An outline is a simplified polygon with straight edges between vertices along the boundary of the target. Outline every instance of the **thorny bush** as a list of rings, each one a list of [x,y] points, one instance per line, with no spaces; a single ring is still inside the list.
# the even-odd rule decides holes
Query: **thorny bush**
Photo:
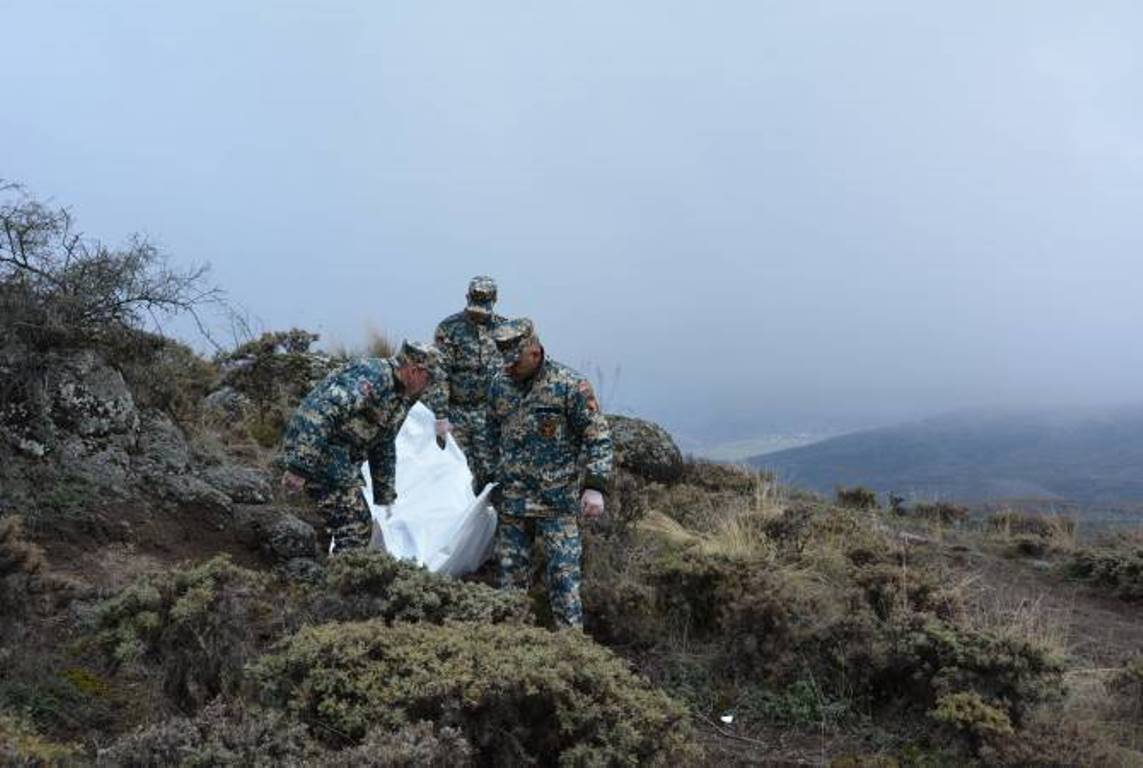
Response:
[[[482,765],[535,763],[547,765],[671,765],[692,763],[696,756],[684,710],[668,698],[631,674],[621,660],[577,632],[554,633],[530,627],[480,624],[388,624],[373,622],[305,627],[258,662],[252,670],[267,703],[287,709],[314,727],[314,732],[334,743],[358,743],[371,728],[397,728],[424,719],[461,729]]]

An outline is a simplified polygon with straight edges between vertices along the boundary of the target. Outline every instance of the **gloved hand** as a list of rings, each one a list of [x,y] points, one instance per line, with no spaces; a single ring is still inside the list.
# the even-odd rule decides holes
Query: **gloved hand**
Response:
[[[596,519],[602,516],[604,512],[605,506],[603,494],[597,490],[591,489],[585,489],[581,497],[581,514],[586,519]]]
[[[286,492],[291,494],[300,492],[304,489],[306,480],[304,478],[294,473],[287,470],[283,475],[281,479],[281,485]]]
[[[446,435],[451,432],[453,428],[449,419],[446,418],[436,419],[435,426],[435,430],[437,438],[442,438]]]

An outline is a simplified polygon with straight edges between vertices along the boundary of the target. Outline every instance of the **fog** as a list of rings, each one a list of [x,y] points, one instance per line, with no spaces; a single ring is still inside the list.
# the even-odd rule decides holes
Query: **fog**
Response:
[[[145,231],[179,262],[211,262],[215,278],[263,329],[299,326],[319,330],[327,342],[360,343],[371,324],[398,338],[428,338],[439,319],[461,308],[467,279],[486,272],[501,283],[500,312],[533,317],[551,355],[596,378],[606,408],[653,418],[694,440],[724,440],[773,431],[840,431],[965,407],[1066,403],[1087,405],[1143,400],[1143,67],[1143,6],[1133,2],[784,2],[466,3],[284,2],[108,3],[0,2],[0,175],[71,207],[86,231],[113,243]]]

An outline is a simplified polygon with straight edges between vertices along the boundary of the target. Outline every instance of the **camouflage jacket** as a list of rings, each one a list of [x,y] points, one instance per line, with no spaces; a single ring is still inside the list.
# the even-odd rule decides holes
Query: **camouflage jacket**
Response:
[[[611,477],[613,454],[609,428],[588,381],[570,368],[546,358],[530,381],[519,384],[502,373],[494,379],[489,389],[488,439],[493,455],[493,479],[499,483],[500,512],[520,516],[576,515],[579,510],[579,498],[584,487],[604,491]]]
[[[396,436],[414,400],[404,396],[401,385],[395,374],[396,366],[390,359],[366,358],[346,365],[330,374],[304,398],[287,425],[284,437],[282,463],[285,468],[303,477],[312,485],[327,489],[351,487],[361,484],[360,465],[365,459],[369,461],[375,504],[391,503],[395,495]]]
[[[491,330],[505,318],[495,314],[485,323],[474,322],[462,311],[448,317],[439,324],[433,341],[441,356],[442,366],[446,375],[438,382],[433,383],[422,399],[438,418],[448,417],[452,408],[469,409],[483,406],[492,379],[500,370],[502,363],[501,357],[491,337]]]

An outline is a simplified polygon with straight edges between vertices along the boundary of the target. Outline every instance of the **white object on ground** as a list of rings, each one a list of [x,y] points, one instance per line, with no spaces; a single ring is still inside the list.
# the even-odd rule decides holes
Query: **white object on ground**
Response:
[[[725,724],[732,724],[734,720],[734,715],[732,714],[721,715],[720,720]]]
[[[385,550],[396,557],[412,560],[434,572],[457,576],[476,570],[491,552],[497,521],[496,512],[487,500],[494,485],[487,485],[477,497],[472,490],[472,476],[463,453],[451,434],[447,435],[444,449],[436,442],[436,418],[424,404],[416,403],[410,411],[397,436],[396,501],[390,506],[373,505],[371,482],[367,463],[362,468],[366,484],[364,493],[373,515],[372,548]]]

